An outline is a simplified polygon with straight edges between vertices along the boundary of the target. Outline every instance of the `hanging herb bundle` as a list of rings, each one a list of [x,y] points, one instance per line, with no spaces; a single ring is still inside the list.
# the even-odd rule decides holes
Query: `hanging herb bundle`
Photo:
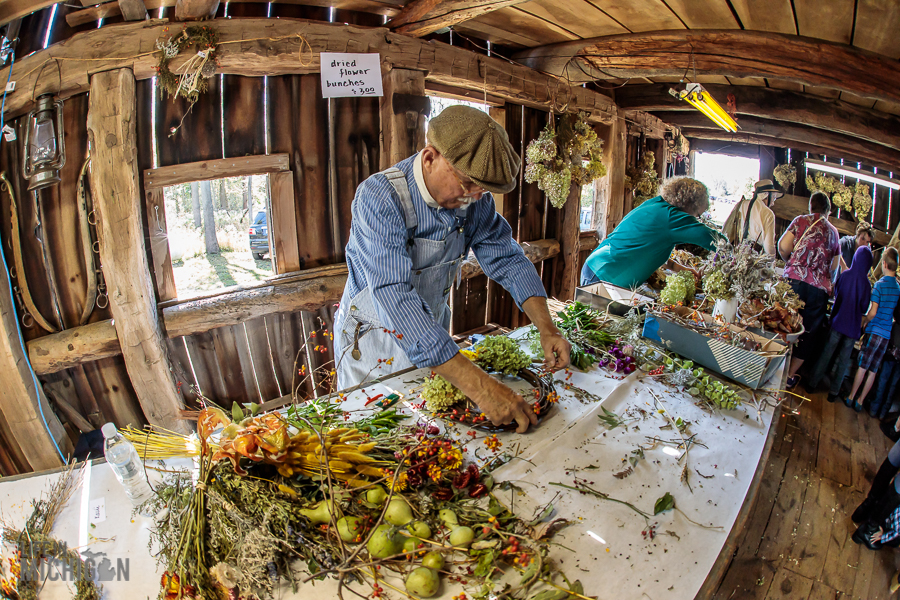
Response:
[[[216,56],[219,37],[218,32],[207,26],[195,26],[186,28],[166,40],[161,39],[156,41],[158,63],[156,69],[158,79],[161,89],[166,91],[170,97],[183,97],[193,104],[208,88],[208,79],[215,75],[217,64]],[[170,69],[170,62],[182,52],[193,49],[194,53],[176,73]]]
[[[560,116],[554,115],[536,140],[532,141],[526,149],[526,157],[525,180],[529,183],[537,183],[539,188],[545,192],[552,205],[560,209],[566,202],[572,185],[585,185],[606,174],[606,168],[602,161],[602,152],[603,142],[586,120],[587,114],[582,112],[577,115],[567,113]]]
[[[795,183],[796,183],[797,173],[796,167],[790,164],[783,164],[778,166],[774,170],[774,177],[778,184],[784,189],[792,189]]]
[[[657,171],[655,167],[655,156],[653,152],[645,151],[642,156],[640,163],[637,167],[629,167],[626,171],[625,187],[632,192],[634,200],[633,204],[635,207],[644,201],[657,195],[660,183],[659,183]]]

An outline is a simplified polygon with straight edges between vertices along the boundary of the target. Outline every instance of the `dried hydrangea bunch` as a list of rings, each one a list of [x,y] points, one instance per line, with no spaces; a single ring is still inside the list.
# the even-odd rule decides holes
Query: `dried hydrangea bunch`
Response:
[[[537,183],[539,188],[544,191],[553,206],[559,208],[565,204],[572,184],[585,185],[606,174],[606,168],[602,161],[602,141],[587,121],[585,112],[574,115],[567,113],[559,117],[554,116],[538,137],[529,144],[525,153],[526,157],[525,180],[529,183]]]
[[[797,180],[797,171],[796,167],[790,164],[782,164],[774,169],[774,177],[777,182],[783,189],[787,189],[793,187]]]
[[[437,374],[432,377],[425,380],[420,396],[426,401],[426,405],[428,409],[434,412],[446,411],[449,407],[466,398],[465,394],[445,379]]]
[[[693,273],[687,270],[684,270],[667,277],[665,287],[660,294],[660,300],[665,304],[671,306],[680,303],[683,305],[689,305],[693,300],[696,290],[696,282]]]
[[[531,364],[531,358],[519,346],[517,342],[503,335],[487,336],[487,337],[475,346],[476,358],[476,363],[484,369],[498,372],[508,375],[513,375]]]
[[[634,199],[633,205],[636,206],[642,202],[657,195],[659,190],[660,184],[655,164],[655,156],[653,152],[645,151],[642,156],[640,163],[637,167],[630,167],[626,169],[625,187],[632,192]]]
[[[857,182],[853,188],[852,202],[856,217],[861,220],[866,219],[869,215],[872,209],[873,203],[873,199],[868,185]]]

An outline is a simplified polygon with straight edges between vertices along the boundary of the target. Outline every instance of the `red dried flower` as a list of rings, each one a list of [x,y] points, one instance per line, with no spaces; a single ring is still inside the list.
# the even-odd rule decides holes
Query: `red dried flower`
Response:
[[[469,494],[470,498],[478,498],[484,496],[488,491],[487,486],[482,483],[477,483],[469,488]]]
[[[434,498],[440,501],[448,501],[453,498],[454,493],[451,489],[447,488],[440,488],[434,492],[433,495]]]

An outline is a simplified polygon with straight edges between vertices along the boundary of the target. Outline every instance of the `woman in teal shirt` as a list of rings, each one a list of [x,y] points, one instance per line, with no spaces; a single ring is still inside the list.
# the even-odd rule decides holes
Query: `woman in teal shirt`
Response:
[[[657,268],[664,264],[677,244],[690,243],[713,250],[721,234],[703,225],[697,218],[709,208],[708,190],[704,184],[694,179],[680,177],[668,180],[662,187],[660,196],[647,200],[630,212],[587,259],[581,274],[581,285],[587,285],[601,281],[625,288],[633,289],[645,282]]]

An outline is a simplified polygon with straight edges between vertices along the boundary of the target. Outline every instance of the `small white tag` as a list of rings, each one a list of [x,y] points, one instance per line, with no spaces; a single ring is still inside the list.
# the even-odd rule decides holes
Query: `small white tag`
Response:
[[[7,142],[14,142],[17,138],[16,133],[14,128],[12,128],[9,124],[5,124],[2,131],[4,138]]]
[[[202,58],[206,58],[207,56],[207,51],[203,50],[199,50],[201,51],[198,51],[198,56]]]
[[[15,90],[16,85],[16,81],[9,81],[6,86],[5,90],[7,93],[12,92]]]
[[[106,520],[105,503],[105,497],[90,500],[89,509],[89,517],[92,524],[100,523]]]

